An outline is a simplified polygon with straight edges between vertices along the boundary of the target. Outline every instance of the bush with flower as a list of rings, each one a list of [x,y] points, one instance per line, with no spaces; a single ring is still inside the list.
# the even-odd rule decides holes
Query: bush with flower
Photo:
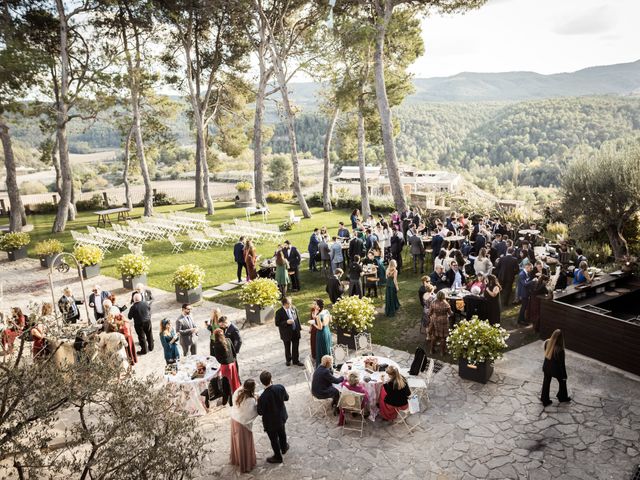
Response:
[[[451,330],[447,339],[447,348],[455,360],[462,359],[466,360],[468,364],[473,365],[484,362],[490,363],[503,357],[503,352],[507,347],[506,341],[509,337],[507,331],[498,324],[492,325],[487,321],[479,320],[478,316],[473,316],[470,321],[464,320],[460,321],[455,328]]]
[[[258,278],[243,285],[239,295],[240,300],[246,305],[254,305],[263,308],[272,306],[276,304],[280,298],[281,295],[277,283],[273,280],[265,278]]]
[[[349,296],[340,298],[333,306],[332,311],[332,318],[335,324],[344,330],[350,331],[363,332],[372,327],[375,316],[375,309],[372,299],[367,297],[359,298],[356,296]]]
[[[63,244],[59,240],[55,239],[49,239],[36,243],[34,249],[35,254],[41,257],[56,255],[63,252]]]
[[[79,263],[85,266],[91,266],[99,264],[103,260],[104,256],[102,250],[96,246],[90,245],[81,245],[74,248],[73,254]]]
[[[137,277],[145,275],[149,273],[150,265],[150,259],[144,255],[136,254],[126,254],[118,259],[116,265],[116,269],[119,274],[124,277]]]
[[[25,232],[12,232],[4,234],[0,238],[0,250],[5,251],[13,251],[24,247],[30,243],[31,239],[29,234]]]
[[[186,264],[177,268],[170,283],[179,289],[188,290],[194,289],[201,285],[205,277],[205,271],[200,266],[193,264]]]
[[[236,184],[236,190],[239,192],[243,192],[250,191],[253,187],[253,185],[249,182],[245,181],[241,181]]]

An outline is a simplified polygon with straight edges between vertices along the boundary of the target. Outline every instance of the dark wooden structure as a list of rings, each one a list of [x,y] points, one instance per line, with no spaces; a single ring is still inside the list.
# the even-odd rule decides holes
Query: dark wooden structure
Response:
[[[555,291],[553,297],[549,296],[541,301],[540,322],[540,339],[547,339],[556,328],[562,329],[565,336],[566,348],[640,376],[640,279],[635,276],[619,272],[619,274],[598,276],[592,285],[582,287],[570,286],[563,292]]]

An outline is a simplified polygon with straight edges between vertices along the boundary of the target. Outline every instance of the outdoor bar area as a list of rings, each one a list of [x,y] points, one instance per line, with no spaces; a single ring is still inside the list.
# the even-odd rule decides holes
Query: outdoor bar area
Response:
[[[572,285],[561,291],[557,291],[541,301],[540,339],[547,339],[555,329],[559,328],[563,330],[566,348],[640,376],[640,278],[632,274],[619,271],[597,277],[591,285]]]

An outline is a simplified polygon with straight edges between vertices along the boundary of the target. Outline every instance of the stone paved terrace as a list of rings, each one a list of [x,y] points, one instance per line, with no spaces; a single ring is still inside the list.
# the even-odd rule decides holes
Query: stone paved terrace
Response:
[[[290,393],[288,432],[291,448],[281,466],[271,466],[264,461],[271,453],[268,439],[258,419],[254,425],[258,465],[251,474],[241,475],[228,463],[229,435],[229,417],[226,408],[215,410],[198,420],[200,428],[209,440],[197,479],[223,478],[290,479],[432,479],[443,480],[466,479],[629,479],[635,466],[640,463],[640,378],[568,351],[569,391],[574,400],[571,404],[553,405],[543,410],[538,400],[542,377],[541,370],[542,342],[537,342],[510,352],[498,363],[491,381],[486,386],[462,380],[457,375],[457,367],[447,365],[435,376],[430,390],[431,404],[420,416],[421,427],[409,436],[403,426],[367,421],[362,439],[354,432],[341,433],[335,417],[311,419],[306,408],[309,394],[301,367],[286,367],[276,327],[271,325],[243,329],[244,342],[239,358],[241,377],[256,377],[264,368],[271,370],[276,381],[284,384]],[[15,304],[26,305],[29,298],[50,299],[45,276],[34,261],[27,260],[15,263],[0,262],[0,279],[5,281],[2,309]],[[163,314],[175,319],[179,310],[172,293],[154,291],[158,298],[154,307],[154,332]],[[160,374],[164,364],[159,348],[143,358],[136,368],[137,375]],[[375,351],[408,366],[411,355],[377,346]],[[126,299],[119,280],[102,277],[98,282]],[[193,311],[201,325],[213,304],[207,302]],[[198,347],[201,352],[208,350],[208,337],[201,334]],[[301,345],[303,357],[308,354],[308,336],[305,332]],[[241,323],[243,313],[226,308],[226,312]],[[59,278],[57,288],[66,282]]]

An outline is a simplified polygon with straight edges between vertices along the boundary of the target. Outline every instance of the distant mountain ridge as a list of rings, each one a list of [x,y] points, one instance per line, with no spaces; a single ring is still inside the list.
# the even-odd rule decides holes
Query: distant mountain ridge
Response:
[[[406,99],[404,103],[438,102],[517,101],[532,99],[585,96],[590,95],[637,95],[640,90],[640,60],[634,62],[590,67],[573,72],[545,75],[533,72],[476,73],[466,72],[447,77],[417,78],[413,80],[415,92]],[[291,87],[293,100],[304,109],[316,109],[318,102],[317,95],[321,89],[321,83],[292,83]]]

